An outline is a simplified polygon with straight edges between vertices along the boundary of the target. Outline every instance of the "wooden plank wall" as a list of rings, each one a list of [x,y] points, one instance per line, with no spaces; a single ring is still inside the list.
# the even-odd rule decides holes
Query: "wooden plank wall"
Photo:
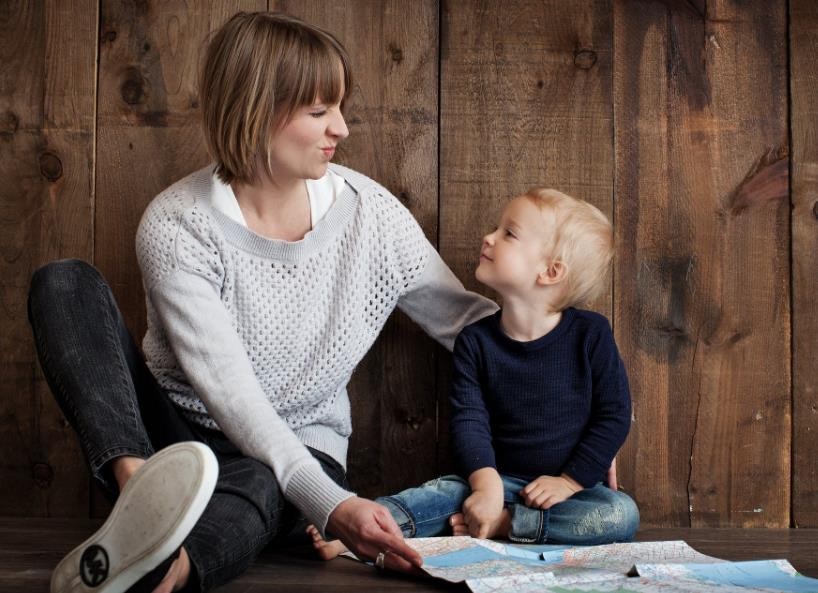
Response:
[[[545,184],[590,200],[613,218],[619,250],[609,292],[593,306],[610,316],[632,381],[634,429],[620,457],[621,484],[639,502],[645,526],[818,526],[818,474],[812,453],[816,447],[815,318],[818,174],[818,78],[813,60],[818,43],[818,15],[813,2],[626,0],[546,1],[386,0],[225,0],[208,3],[53,0],[44,3],[10,2],[0,8],[0,249],[0,320],[0,482],[16,485],[0,491],[0,516],[80,516],[99,511],[74,437],[51,399],[37,364],[26,318],[26,289],[32,271],[59,256],[92,260],[110,281],[133,333],[144,332],[143,298],[131,242],[144,205],[162,188],[208,161],[198,126],[197,68],[207,36],[235,10],[273,9],[289,12],[334,31],[352,54],[356,81],[346,115],[351,133],[337,159],[380,180],[407,205],[465,285],[482,291],[472,276],[481,235],[490,229],[505,199],[533,185]],[[354,427],[349,475],[360,494],[373,496],[417,483],[448,468],[445,400],[448,357],[402,315],[396,315],[356,373],[351,386]]]
[[[818,448],[818,375],[815,371],[815,362],[818,358],[818,276],[816,262],[818,251],[818,123],[818,68],[816,62],[818,47],[818,4],[810,0],[790,0],[790,85],[791,107],[792,243],[793,343],[793,483],[792,516],[794,526],[818,526],[818,464],[815,459]]]

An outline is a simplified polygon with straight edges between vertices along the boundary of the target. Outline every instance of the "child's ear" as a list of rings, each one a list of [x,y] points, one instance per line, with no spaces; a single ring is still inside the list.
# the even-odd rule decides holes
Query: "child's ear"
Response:
[[[562,281],[565,277],[567,270],[565,264],[559,260],[548,263],[546,268],[539,273],[537,279],[537,284],[544,286],[554,285]]]

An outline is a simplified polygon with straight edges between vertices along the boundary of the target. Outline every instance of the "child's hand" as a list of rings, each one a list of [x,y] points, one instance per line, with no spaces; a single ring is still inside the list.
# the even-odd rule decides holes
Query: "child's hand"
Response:
[[[547,509],[556,504],[568,499],[577,492],[582,489],[581,485],[565,474],[559,477],[551,476],[541,476],[530,483],[521,490],[520,494],[527,506],[532,508]]]
[[[499,492],[486,490],[476,490],[463,502],[463,509],[464,519],[470,535],[479,538],[489,538],[496,533],[501,522],[504,506],[503,493],[501,489]]]

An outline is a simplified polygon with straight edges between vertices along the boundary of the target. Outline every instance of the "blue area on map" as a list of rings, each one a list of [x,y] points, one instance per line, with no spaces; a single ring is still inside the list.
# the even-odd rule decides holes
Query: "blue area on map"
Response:
[[[475,546],[465,549],[434,556],[425,557],[423,561],[424,567],[434,567],[438,568],[451,567],[458,567],[463,565],[494,560],[503,559],[503,556],[484,547],[480,546]]]
[[[748,561],[746,562],[731,562],[708,564],[686,564],[685,566],[689,573],[699,579],[725,585],[741,586],[773,589],[779,591],[798,593],[818,593],[818,579],[809,578],[799,574],[795,576],[784,572],[772,561]]]
[[[497,560],[507,560],[512,559],[517,563],[529,565],[543,565],[540,551],[529,551],[519,548],[511,550],[511,546],[506,546],[507,555],[500,554],[482,546],[473,546],[465,549],[424,558],[424,566],[437,568],[458,567],[468,564]]]

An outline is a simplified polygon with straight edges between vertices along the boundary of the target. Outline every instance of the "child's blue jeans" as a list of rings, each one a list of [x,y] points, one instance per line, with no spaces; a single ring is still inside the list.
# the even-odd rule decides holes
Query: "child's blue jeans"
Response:
[[[504,502],[511,515],[511,532],[508,538],[515,543],[544,544],[593,545],[629,541],[633,539],[639,524],[639,514],[636,504],[628,495],[611,489],[601,483],[576,493],[572,497],[545,510],[526,507],[519,492],[527,485],[528,481],[501,475],[504,487]],[[451,534],[448,518],[461,511],[463,503],[471,493],[470,485],[458,475],[448,475],[430,481],[418,487],[405,490],[395,495],[378,498],[377,502],[387,507],[406,537],[431,537]]]

